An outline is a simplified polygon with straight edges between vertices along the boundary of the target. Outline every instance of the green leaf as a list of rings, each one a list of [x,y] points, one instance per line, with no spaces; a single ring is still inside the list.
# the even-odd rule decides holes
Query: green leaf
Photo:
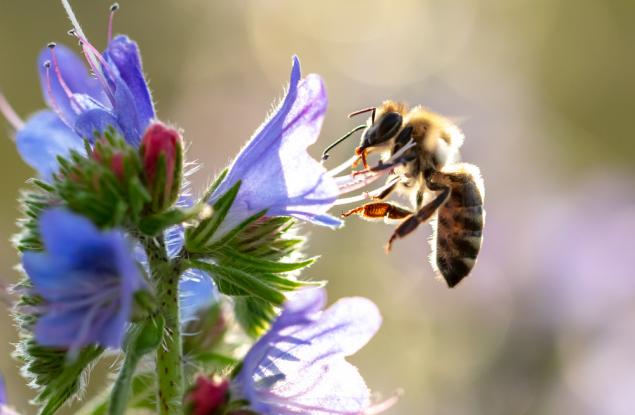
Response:
[[[227,367],[232,367],[240,363],[240,360],[232,357],[223,355],[215,352],[203,352],[189,356],[191,359],[207,366],[214,366],[221,370]]]
[[[280,291],[253,275],[244,271],[226,266],[221,266],[205,262],[192,260],[190,263],[193,267],[200,269],[209,273],[216,279],[224,280],[238,287],[251,295],[259,298],[275,305],[280,305],[287,299]]]
[[[234,299],[234,307],[237,319],[248,335],[256,338],[264,334],[269,327],[270,323],[277,316],[277,310],[272,304],[255,297],[238,297]]]
[[[83,373],[95,359],[102,354],[103,349],[96,346],[89,346],[80,352],[74,361],[64,364],[62,371],[54,376],[49,384],[48,383],[33,401],[39,404],[43,404],[39,412],[40,415],[52,415],[67,401],[83,389]]]
[[[190,252],[198,252],[205,247],[225,218],[231,207],[235,198],[238,193],[241,184],[240,180],[234,185],[222,196],[214,203],[212,216],[201,221],[197,227],[192,229],[186,233],[186,240],[185,245]]]
[[[310,266],[317,260],[317,257],[298,262],[285,262],[273,261],[242,253],[235,249],[227,247],[221,250],[220,254],[222,255],[221,261],[228,262],[234,264],[239,265],[241,269],[246,269],[272,273],[282,273],[294,271]]]
[[[229,243],[248,227],[266,214],[267,210],[263,210],[248,218],[236,226],[220,239],[217,241],[207,245],[203,251],[204,252],[212,252]]]
[[[155,236],[169,227],[180,224],[186,221],[197,217],[200,213],[203,206],[198,205],[191,208],[184,209],[182,208],[174,208],[161,213],[143,218],[139,223],[139,227],[142,233],[149,236]]]
[[[226,177],[229,170],[228,168],[225,168],[214,180],[202,197],[201,200],[202,203],[207,203],[211,197],[213,193],[218,187]]]

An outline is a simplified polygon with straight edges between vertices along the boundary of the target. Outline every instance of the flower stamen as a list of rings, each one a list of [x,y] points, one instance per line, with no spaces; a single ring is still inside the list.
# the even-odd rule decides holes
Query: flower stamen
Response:
[[[15,111],[8,101],[6,99],[2,93],[0,93],[0,114],[2,114],[7,121],[13,128],[16,131],[20,130],[24,125],[23,121]]]
[[[47,60],[43,65],[45,69],[46,84],[47,94],[50,101],[50,105],[55,112],[62,121],[71,128],[73,127],[71,125],[65,117],[53,94],[51,78],[50,74],[51,62]]]
[[[99,81],[112,104],[115,104],[114,94],[102,70],[97,65],[93,58],[94,55],[103,66],[104,70],[108,70],[108,66],[100,52],[73,28],[68,31],[69,35],[77,38],[83,54],[93,74]]]
[[[62,76],[58,61],[55,51],[56,43],[52,42],[47,45],[50,51],[53,68],[55,72],[60,85],[69,99],[72,99],[74,93],[70,89],[65,81]]]
[[[115,3],[110,6],[110,12],[108,26],[108,30],[107,39],[108,43],[110,43],[112,39],[112,33],[114,16],[116,12],[119,8],[119,3]]]

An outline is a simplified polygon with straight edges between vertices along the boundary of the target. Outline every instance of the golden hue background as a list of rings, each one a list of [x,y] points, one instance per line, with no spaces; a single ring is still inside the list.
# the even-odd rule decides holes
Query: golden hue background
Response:
[[[326,81],[331,102],[320,141],[312,150],[314,154],[356,124],[344,115],[390,98],[429,107],[459,120],[466,134],[463,158],[480,166],[486,183],[487,222],[482,256],[473,274],[453,291],[435,279],[427,261],[429,226],[397,244],[389,257],[382,250],[391,228],[353,219],[339,232],[313,228],[309,253],[323,255],[309,275],[329,280],[330,299],[359,294],[377,302],[384,316],[383,328],[372,342],[353,359],[379,400],[402,389],[406,392],[389,414],[479,415],[562,414],[632,415],[635,411],[635,213],[633,112],[635,108],[635,2],[630,0],[334,1],[286,1],[122,0],[114,31],[128,34],[139,42],[160,117],[183,127],[191,144],[189,155],[205,165],[193,180],[198,190],[229,161],[262,120],[287,81],[291,55],[300,55],[304,73],[319,72]],[[0,88],[23,117],[43,106],[35,65],[36,53],[49,41],[72,43],[65,33],[70,26],[58,1],[0,0]],[[0,121],[6,139],[0,140],[0,276],[4,282],[15,281],[17,257],[8,239],[16,230],[18,190],[33,172],[19,159],[5,123]],[[28,415],[36,412],[27,402],[31,396],[9,355],[16,336],[7,312],[0,313],[0,371],[6,375],[11,403]],[[87,35],[100,48],[105,45],[108,1],[73,1]],[[329,162],[333,166],[350,154],[354,143],[338,148]]]

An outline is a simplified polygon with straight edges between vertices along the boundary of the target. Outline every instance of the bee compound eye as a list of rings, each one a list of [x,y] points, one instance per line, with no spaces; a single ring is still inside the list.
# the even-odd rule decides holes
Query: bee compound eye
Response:
[[[397,133],[397,131],[401,128],[402,122],[402,117],[399,113],[395,112],[391,112],[384,115],[379,122],[377,131],[378,137],[378,142],[384,141],[390,138]]]

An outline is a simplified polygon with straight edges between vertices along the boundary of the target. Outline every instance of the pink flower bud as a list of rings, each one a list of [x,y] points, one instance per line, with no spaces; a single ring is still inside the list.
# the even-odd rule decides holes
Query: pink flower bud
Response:
[[[152,196],[154,210],[159,210],[165,208],[176,199],[180,182],[182,155],[182,139],[179,132],[159,122],[153,122],[144,133],[140,149],[146,182]],[[164,164],[160,166],[161,158]]]
[[[187,398],[188,404],[191,409],[191,415],[207,415],[214,414],[216,410],[226,403],[227,395],[229,388],[229,382],[225,379],[212,379],[202,376],[198,376],[196,383]]]

